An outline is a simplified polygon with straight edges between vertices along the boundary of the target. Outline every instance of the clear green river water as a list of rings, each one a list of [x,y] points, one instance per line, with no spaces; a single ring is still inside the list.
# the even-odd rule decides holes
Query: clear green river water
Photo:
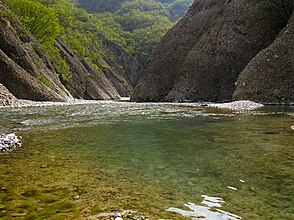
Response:
[[[138,215],[149,216],[149,219],[191,219],[226,220],[244,219],[253,220],[294,220],[294,132],[291,128],[294,123],[294,107],[267,107],[253,112],[241,114],[195,106],[158,103],[141,104],[105,101],[87,105],[16,108],[12,109],[0,109],[0,133],[15,133],[22,136],[22,147],[7,154],[0,155],[0,219],[84,219],[95,214],[126,210],[136,210]]]

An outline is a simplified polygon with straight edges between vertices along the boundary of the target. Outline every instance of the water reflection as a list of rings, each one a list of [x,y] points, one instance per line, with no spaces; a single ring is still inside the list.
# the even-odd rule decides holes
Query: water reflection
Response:
[[[222,198],[216,197],[212,197],[204,195],[202,195],[203,199],[204,200],[200,203],[204,205],[204,206],[197,205],[193,203],[184,204],[186,207],[190,209],[189,211],[177,208],[170,208],[166,210],[168,211],[178,213],[185,217],[192,217],[192,220],[202,219],[211,220],[237,220],[242,219],[240,216],[224,211],[218,208],[222,207],[221,203],[225,203],[225,202]]]

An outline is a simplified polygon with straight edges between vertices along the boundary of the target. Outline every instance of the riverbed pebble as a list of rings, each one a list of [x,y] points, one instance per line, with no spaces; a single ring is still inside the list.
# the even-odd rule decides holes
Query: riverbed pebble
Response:
[[[102,213],[88,217],[87,219],[102,219],[119,220],[149,220],[149,218],[144,216],[137,216],[135,211],[129,210],[125,210],[121,212],[120,212]]]
[[[264,105],[262,104],[247,100],[243,100],[241,101],[237,101],[226,103],[212,103],[207,105],[210,107],[214,107],[219,108],[232,110],[237,111],[248,111],[263,107]]]
[[[0,153],[3,153],[11,151],[13,149],[18,148],[16,147],[21,147],[21,137],[18,137],[16,134],[12,133],[10,134],[6,134],[0,135]]]

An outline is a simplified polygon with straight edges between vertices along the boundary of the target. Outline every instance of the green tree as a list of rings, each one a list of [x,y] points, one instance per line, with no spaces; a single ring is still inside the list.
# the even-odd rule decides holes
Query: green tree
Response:
[[[36,39],[43,44],[47,43],[52,44],[54,40],[59,33],[60,29],[58,18],[56,12],[51,8],[49,8],[38,2],[31,0],[5,0],[4,2],[20,19],[26,26]]]
[[[78,6],[83,8],[92,13],[95,13],[94,17],[98,20],[93,20],[91,26],[96,25],[97,30],[100,30],[105,37],[119,44],[137,58],[139,62],[144,63],[151,54],[166,32],[186,11],[191,4],[193,0],[77,0]]]

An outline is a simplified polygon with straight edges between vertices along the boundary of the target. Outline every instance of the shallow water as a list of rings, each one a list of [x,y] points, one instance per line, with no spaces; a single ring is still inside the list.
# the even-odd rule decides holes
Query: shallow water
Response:
[[[153,104],[142,104],[118,102],[101,102],[89,105],[0,109],[0,133],[15,132],[23,137],[23,147],[8,154],[0,155],[0,218],[7,219],[81,219],[100,213],[131,209],[151,219],[245,219],[294,219],[294,131],[290,128],[294,123],[294,108],[268,107],[251,113],[241,114],[188,105],[179,105],[159,103]]]

